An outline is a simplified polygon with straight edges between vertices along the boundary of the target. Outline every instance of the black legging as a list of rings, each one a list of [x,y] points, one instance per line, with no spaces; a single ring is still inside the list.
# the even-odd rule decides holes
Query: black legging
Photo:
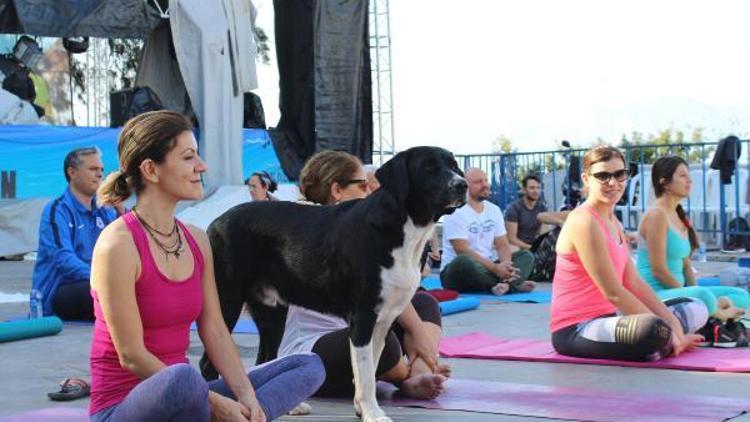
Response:
[[[611,314],[560,329],[552,333],[552,344],[557,352],[564,355],[587,358],[624,360],[633,361],[655,361],[671,354],[671,339],[672,329],[664,320],[652,314],[641,314],[621,316]],[[680,322],[684,333],[693,333],[707,323],[708,310],[702,302],[689,298],[676,298],[664,302]]]
[[[54,314],[63,320],[81,320],[94,321],[93,301],[90,291],[90,285],[89,281],[77,281],[75,282],[67,282],[59,286],[52,301],[52,309]]]
[[[327,334],[319,338],[313,347],[312,351],[321,357],[326,370],[326,379],[316,394],[320,396],[345,397],[352,397],[354,393],[353,376],[350,356],[349,329],[342,329]],[[404,337],[403,329],[396,321],[387,335],[383,351],[376,369],[376,376],[380,376],[396,366],[403,356],[402,346]],[[439,306],[437,300],[427,293],[417,291],[411,302],[422,321],[433,323],[441,327],[441,319]]]

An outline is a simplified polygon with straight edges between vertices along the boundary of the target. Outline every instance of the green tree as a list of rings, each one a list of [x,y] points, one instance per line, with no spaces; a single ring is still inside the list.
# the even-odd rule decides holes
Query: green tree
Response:
[[[270,65],[270,55],[269,38],[265,31],[258,26],[254,26],[253,28],[257,47],[256,60],[261,63],[266,65]]]
[[[508,137],[504,135],[497,136],[492,142],[492,149],[493,153],[506,154],[514,153],[518,150],[513,147],[512,140]]]
[[[707,157],[713,151],[713,147],[703,148],[699,145],[690,145],[702,143],[703,133],[703,128],[694,128],[688,140],[684,130],[669,129],[658,130],[656,134],[649,134],[645,135],[636,131],[632,132],[630,136],[623,134],[618,145],[623,150],[630,161],[638,162],[642,159],[644,163],[651,164],[658,158],[665,155],[678,155],[692,163],[701,161],[702,149]]]

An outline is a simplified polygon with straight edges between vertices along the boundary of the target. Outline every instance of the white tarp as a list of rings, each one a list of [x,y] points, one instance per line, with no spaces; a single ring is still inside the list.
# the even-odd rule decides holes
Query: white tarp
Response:
[[[239,204],[252,201],[247,186],[243,185],[235,185],[231,186],[222,186],[217,191],[207,198],[179,212],[176,216],[183,222],[192,224],[204,230],[205,230],[212,221],[229,209]],[[293,184],[280,184],[277,191],[272,194],[279,200],[292,201],[297,201],[299,198],[299,190],[297,186]]]
[[[0,124],[7,125],[32,125],[39,124],[39,117],[33,107],[29,102],[21,100],[19,97],[3,89],[0,89]]]
[[[209,189],[223,185],[238,184],[242,179],[242,141],[243,93],[256,87],[255,67],[247,63],[254,61],[255,44],[252,35],[252,3],[248,0],[223,0],[219,2],[208,2],[201,0],[170,0],[170,21],[178,64],[200,126],[199,148],[210,169],[203,180]]]
[[[38,250],[39,226],[42,212],[49,198],[36,198],[27,200],[0,200],[0,257],[27,253]]]

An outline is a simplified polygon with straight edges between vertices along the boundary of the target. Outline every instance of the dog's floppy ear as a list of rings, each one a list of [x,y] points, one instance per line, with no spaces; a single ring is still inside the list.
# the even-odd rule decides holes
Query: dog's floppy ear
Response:
[[[409,151],[405,151],[397,154],[377,170],[375,175],[382,188],[391,193],[397,201],[401,204],[405,203],[408,195],[409,187],[408,161],[409,155]]]

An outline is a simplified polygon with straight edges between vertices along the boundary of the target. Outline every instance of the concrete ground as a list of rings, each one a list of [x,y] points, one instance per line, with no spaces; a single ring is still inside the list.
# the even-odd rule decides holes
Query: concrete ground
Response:
[[[566,386],[615,392],[662,393],[690,395],[703,394],[748,400],[750,411],[750,374],[713,373],[564,364],[456,359],[445,359],[453,368],[454,377],[460,378],[551,386]],[[59,335],[0,344],[0,416],[46,407],[59,406],[88,407],[88,399],[63,404],[49,401],[45,393],[55,390],[58,382],[65,377],[81,377],[89,380],[88,357],[92,330],[90,326],[66,325]],[[548,305],[486,302],[476,311],[447,316],[444,320],[445,335],[457,335],[472,331],[484,331],[495,335],[512,338],[517,337],[548,338]],[[397,421],[522,421],[551,419],[520,416],[386,407],[388,414]],[[0,261],[0,293],[29,293],[33,261],[10,262]],[[357,421],[350,403],[312,399],[313,415],[302,417],[284,417],[285,421]],[[252,366],[257,349],[258,339],[257,335],[234,335],[245,365]],[[27,303],[0,303],[0,320],[27,313]],[[717,274],[721,267],[734,264],[718,262],[696,263],[703,275]],[[203,347],[194,333],[189,351],[190,360],[196,365]],[[632,408],[633,421],[640,421],[638,408]],[[750,421],[750,416],[744,415],[731,420]],[[539,288],[548,291],[551,285],[544,283]]]

